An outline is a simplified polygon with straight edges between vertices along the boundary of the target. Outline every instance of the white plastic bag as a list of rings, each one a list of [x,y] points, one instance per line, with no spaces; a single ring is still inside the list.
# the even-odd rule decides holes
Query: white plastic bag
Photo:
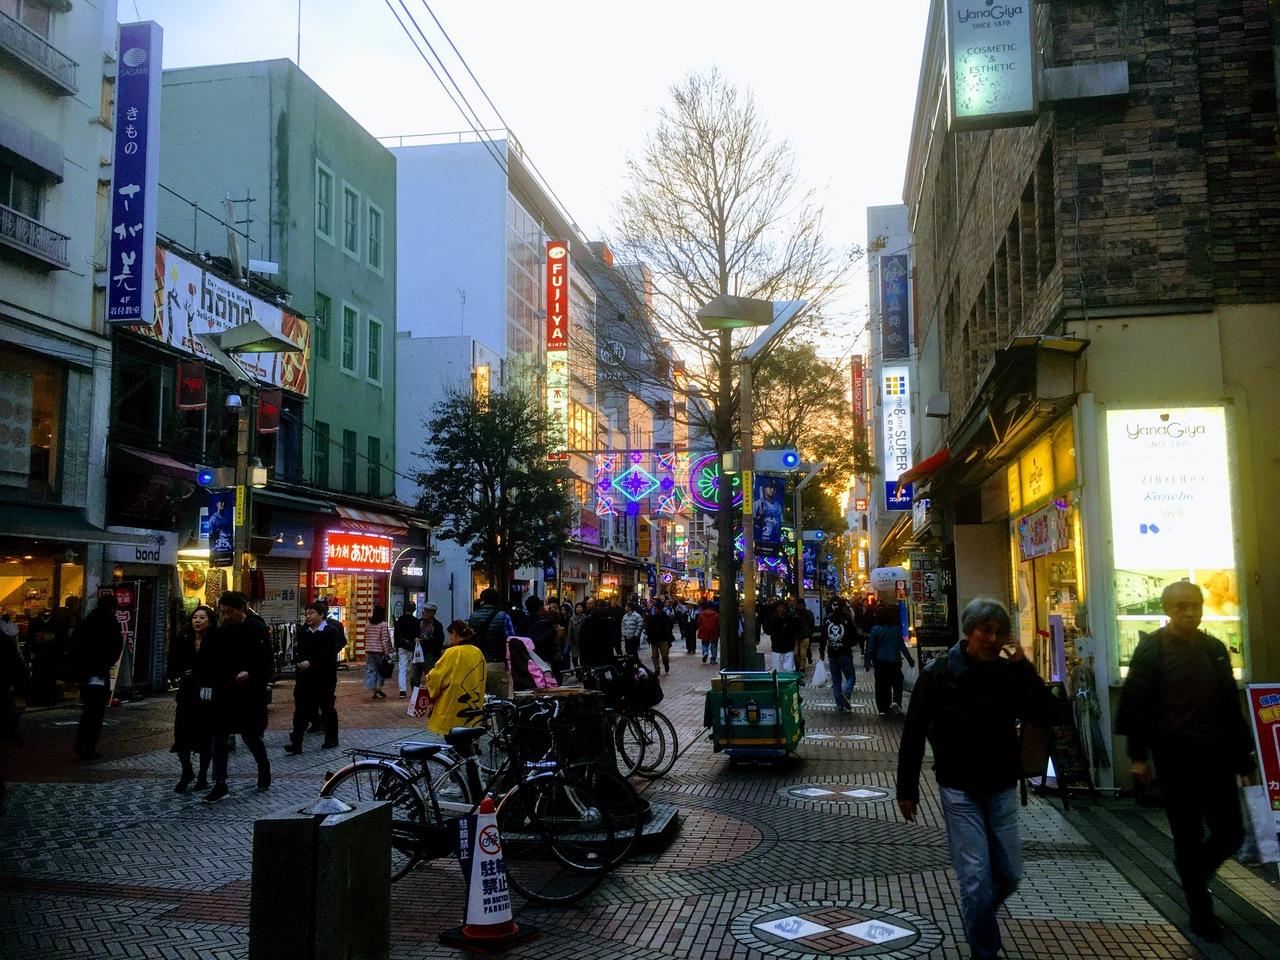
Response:
[[[810,686],[816,688],[821,688],[829,685],[829,678],[825,660],[818,660],[815,665],[813,676],[810,682]]]

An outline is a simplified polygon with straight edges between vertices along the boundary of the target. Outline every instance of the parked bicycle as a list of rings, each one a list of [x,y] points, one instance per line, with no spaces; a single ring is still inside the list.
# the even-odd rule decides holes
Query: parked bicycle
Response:
[[[557,760],[554,744],[541,759],[521,760],[516,733],[522,723],[542,724],[549,732],[561,709],[557,700],[537,700],[522,705],[490,698],[483,708],[463,712],[471,718],[502,715],[498,735],[506,741],[498,770],[486,771],[479,761],[477,742],[490,732],[487,726],[453,728],[442,743],[405,742],[395,754],[371,750],[350,750],[351,763],[327,778],[320,795],[351,801],[383,800],[392,803],[392,881],[400,879],[421,863],[449,856],[453,847],[447,819],[474,813],[485,795],[497,795],[497,824],[502,837],[507,877],[514,891],[536,904],[561,905],[575,902],[597,888],[607,871],[627,857],[641,829],[640,801],[625,780],[589,765],[568,766]]]
[[[672,721],[655,708],[663,696],[658,678],[634,656],[623,655],[610,664],[593,667],[580,667],[568,672],[580,677],[585,685],[604,693],[607,708],[606,717],[619,759],[619,770],[627,776],[637,775],[652,781],[669,773],[679,753],[678,737]]]

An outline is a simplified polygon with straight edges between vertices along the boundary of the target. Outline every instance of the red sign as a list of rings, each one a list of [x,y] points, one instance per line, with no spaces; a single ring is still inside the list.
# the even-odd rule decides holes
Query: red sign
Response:
[[[1269,804],[1278,827],[1280,830],[1280,684],[1252,684],[1247,687],[1250,718],[1264,787]]]
[[[866,512],[868,508],[868,498],[855,498],[854,504],[856,512]]]
[[[178,361],[176,373],[177,388],[176,406],[179,411],[192,411],[205,410],[207,403],[205,364],[200,360],[193,361]]]
[[[546,287],[547,351],[568,351],[569,295],[569,245],[567,241],[549,240],[546,245],[547,260]]]
[[[391,569],[393,542],[391,538],[372,534],[333,530],[327,532],[325,539],[325,566],[327,570],[366,573],[389,573]]]
[[[853,413],[856,431],[860,434],[864,431],[866,419],[865,392],[865,379],[862,356],[855,356],[851,360]]]
[[[259,434],[273,434],[279,431],[281,407],[282,403],[282,390],[262,390],[259,394],[258,417],[258,424],[257,428]]]

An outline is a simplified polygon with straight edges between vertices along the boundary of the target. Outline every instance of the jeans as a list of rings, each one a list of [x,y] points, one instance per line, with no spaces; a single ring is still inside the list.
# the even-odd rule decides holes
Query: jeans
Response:
[[[364,687],[369,690],[380,690],[385,682],[379,670],[379,666],[385,658],[385,654],[367,653],[365,669]]]
[[[400,693],[406,693],[409,687],[408,683],[411,663],[413,654],[412,650],[397,649],[396,651],[398,666],[398,684]]]
[[[850,698],[856,681],[854,659],[851,653],[850,654],[832,655],[829,660],[829,666],[830,676],[836,707],[842,710],[850,709]]]
[[[875,695],[877,710],[882,715],[889,712],[891,704],[901,706],[904,683],[904,677],[900,661],[884,662],[877,660],[874,664],[875,686]]]
[[[997,957],[1002,944],[996,914],[998,907],[1015,891],[1022,876],[1021,844],[1018,832],[1018,808],[1016,791],[1013,787],[990,794],[971,793],[960,789],[939,787],[947,832],[951,860],[957,876],[963,924],[973,957],[985,960]]]
[[[705,658],[709,657],[714,664],[718,659],[718,638],[709,640],[705,639],[701,641],[701,646],[702,656]]]
[[[783,653],[775,652],[771,653],[772,669],[779,672],[795,672],[796,667],[795,660],[795,656],[793,651],[788,651]]]
[[[83,708],[75,740],[75,751],[83,757],[88,757],[95,753],[102,730],[105,712],[110,698],[110,687],[105,684],[100,685],[85,685],[80,689]]]
[[[1163,745],[1154,750],[1157,775],[1165,797],[1166,813],[1173,840],[1174,859],[1192,917],[1212,910],[1208,885],[1220,865],[1238,850],[1245,838],[1236,775],[1222,749],[1214,744],[1184,740]]]

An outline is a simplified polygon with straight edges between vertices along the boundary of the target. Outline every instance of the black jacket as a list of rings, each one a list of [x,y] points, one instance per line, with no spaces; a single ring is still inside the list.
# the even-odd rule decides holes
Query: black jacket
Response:
[[[1014,786],[1022,776],[1021,749],[1017,725],[1020,720],[1047,727],[1058,721],[1062,710],[1029,661],[977,663],[965,654],[962,641],[926,666],[913,690],[901,739],[897,779],[897,799],[918,801],[920,773],[926,738],[933,749],[935,776],[939,785],[987,795]]]
[[[222,623],[207,635],[197,662],[201,686],[212,687],[212,720],[215,732],[260,734],[266,729],[268,685],[274,673],[275,661],[267,629],[261,618],[250,616],[241,624]],[[243,672],[249,675],[245,682],[239,682],[236,677]]]
[[[394,622],[393,640],[395,649],[399,650],[412,651],[421,634],[421,622],[413,613],[405,612]]]
[[[764,627],[770,638],[772,652],[780,654],[794,652],[796,645],[796,640],[800,627],[797,619],[789,614],[785,614],[781,616],[773,615],[766,620]]]
[[[673,643],[674,627],[672,620],[662,608],[658,608],[645,619],[645,630],[650,644],[659,643]]]
[[[304,627],[297,636],[295,648],[295,662],[300,663],[306,661],[309,665],[307,669],[298,671],[296,683],[319,689],[336,689],[337,671],[337,652],[345,643],[345,637],[338,626],[332,621],[327,621],[323,630],[317,631]]]
[[[444,651],[446,638],[444,625],[438,620],[433,618],[429,625],[424,619],[420,628],[421,642],[424,658],[427,663],[432,664],[440,658]]]
[[[583,665],[593,667],[614,663],[616,642],[615,621],[608,612],[592,611],[583,620],[579,629],[578,640],[580,661]]]
[[[121,657],[124,644],[124,636],[120,624],[115,618],[114,613],[104,609],[100,604],[81,621],[76,635],[79,673],[82,684],[91,677],[108,678],[111,669]]]
[[[1170,640],[1162,627],[1143,638],[1135,650],[1121,694],[1115,725],[1116,733],[1127,735],[1129,757],[1136,761],[1145,761],[1151,749],[1163,746],[1160,728],[1161,708],[1161,646]],[[1239,706],[1239,692],[1232,672],[1229,654],[1224,644],[1215,637],[1199,632],[1199,641],[1208,644],[1216,675],[1215,732],[1213,743],[1228,759],[1232,767],[1247,775],[1253,771],[1254,740]]]

